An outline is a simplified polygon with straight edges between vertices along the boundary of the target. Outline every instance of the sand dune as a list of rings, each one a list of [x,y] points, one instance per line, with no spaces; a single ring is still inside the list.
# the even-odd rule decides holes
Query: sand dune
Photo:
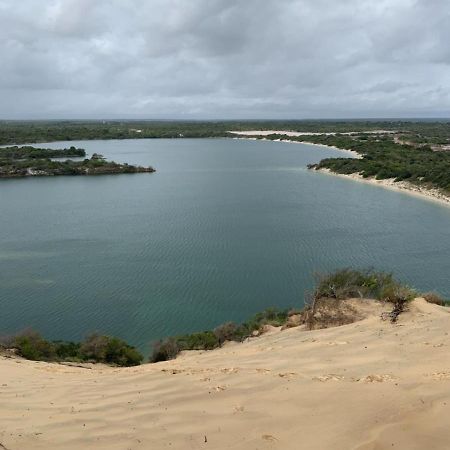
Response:
[[[89,369],[0,357],[0,448],[11,450],[50,449],[60,450],[83,449],[305,449],[310,450],[449,449],[450,442],[450,315],[447,309],[419,300],[414,300],[409,312],[401,315],[398,324],[380,321],[382,305],[363,303],[366,319],[343,327],[312,331],[295,328],[269,334],[242,344],[231,344],[212,352],[190,352],[173,361],[124,369],[94,366]]]

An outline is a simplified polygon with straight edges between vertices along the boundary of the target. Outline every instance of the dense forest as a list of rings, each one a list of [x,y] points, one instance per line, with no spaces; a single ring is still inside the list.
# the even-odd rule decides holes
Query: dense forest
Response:
[[[86,156],[85,150],[80,148],[71,147],[67,149],[58,149],[38,148],[30,146],[25,146],[21,147],[15,146],[10,147],[5,147],[0,149],[0,159],[31,159],[54,158],[82,157]]]
[[[340,133],[348,131],[354,131],[363,132],[383,129],[397,132],[403,136],[405,140],[416,143],[433,144],[450,144],[450,121],[412,121],[386,120],[382,121],[370,120],[350,121],[346,120],[336,121],[327,120],[317,121],[306,120],[302,121],[222,121],[218,122],[208,121],[30,121],[26,122],[16,121],[6,121],[0,122],[0,145],[21,144],[43,142],[100,139],[128,139],[147,138],[220,137],[229,136],[228,130],[286,130],[318,133],[333,132]]]

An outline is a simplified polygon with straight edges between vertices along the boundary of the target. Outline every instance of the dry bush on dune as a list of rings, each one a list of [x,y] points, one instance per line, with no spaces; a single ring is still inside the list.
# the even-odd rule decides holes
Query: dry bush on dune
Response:
[[[422,293],[422,297],[429,303],[435,304],[441,306],[446,306],[447,303],[445,299],[437,293],[435,292],[428,292],[423,294]]]

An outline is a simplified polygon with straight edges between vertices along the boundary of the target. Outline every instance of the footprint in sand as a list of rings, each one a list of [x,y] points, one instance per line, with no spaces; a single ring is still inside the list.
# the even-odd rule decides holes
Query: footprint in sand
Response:
[[[269,373],[272,371],[269,369],[261,368],[257,368],[256,371],[258,373],[262,373],[267,374],[265,373]]]
[[[364,377],[355,379],[354,381],[356,382],[371,383],[377,383],[389,381],[393,381],[397,380],[397,378],[391,375],[387,374],[371,374]]]
[[[222,368],[220,371],[223,373],[238,373],[239,371],[239,369],[237,368]]]
[[[287,379],[294,377],[298,375],[297,373],[293,372],[288,372],[284,373],[278,373],[278,376],[282,378],[289,378]]]
[[[262,439],[268,441],[277,441],[278,439],[272,435],[267,434],[263,434],[265,435],[262,435]]]
[[[330,341],[332,342],[328,342],[327,345],[333,346],[340,345],[346,345],[350,343],[346,341]]]
[[[432,378],[433,380],[440,381],[450,380],[450,372],[438,372],[428,375],[426,375]]]
[[[226,386],[217,386],[213,388],[215,389],[214,390],[218,392],[225,391],[227,389]]]
[[[326,382],[331,381],[341,381],[345,378],[343,376],[335,374],[324,374],[326,375],[318,376],[313,378],[314,381]]]

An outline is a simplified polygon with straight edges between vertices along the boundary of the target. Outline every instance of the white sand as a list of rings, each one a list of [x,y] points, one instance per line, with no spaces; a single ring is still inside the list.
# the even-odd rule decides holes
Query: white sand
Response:
[[[267,449],[317,450],[448,449],[450,440],[450,315],[447,309],[416,300],[408,313],[403,314],[395,326],[378,318],[383,306],[373,303],[364,305],[371,315],[365,320],[341,327],[314,331],[302,331],[300,327],[273,333],[243,344],[233,344],[212,352],[191,352],[174,361],[125,369],[101,367],[86,369],[0,357],[0,448],[12,450],[149,449],[232,449],[236,450]]]
[[[400,191],[404,193],[425,199],[437,202],[442,205],[450,206],[450,197],[446,195],[437,189],[429,189],[405,181],[397,182],[393,179],[386,179],[378,180],[374,178],[365,178],[359,174],[342,174],[336,173],[328,169],[319,169],[318,171],[327,174],[370,184],[396,191]]]
[[[339,134],[344,135],[367,134],[391,134],[396,133],[396,131],[388,130],[359,131],[341,132],[299,132],[295,131],[273,130],[253,130],[249,131],[227,131],[230,133],[243,136],[265,136],[273,134],[277,134],[295,137],[307,135],[317,136],[324,135],[334,135]]]
[[[363,182],[420,197],[421,198],[438,202],[442,205],[450,206],[450,197],[437,189],[431,189],[415,185],[406,181],[396,182],[392,179],[378,180],[374,178],[365,178],[358,174],[340,174],[333,172],[328,169],[320,169],[320,172],[327,173],[345,178]],[[288,132],[271,130],[269,131],[252,131],[244,132],[230,131],[230,133],[238,134],[242,136],[247,136],[240,139],[252,139],[256,140],[255,136],[260,135],[265,136],[271,134],[284,134],[290,136],[315,135],[333,135],[337,133],[316,133]],[[279,142],[305,144],[332,148],[346,153],[355,158],[361,158],[361,155],[354,151],[343,149],[333,146],[308,142],[302,142],[279,139],[274,141]],[[369,133],[392,133],[392,131],[378,130]],[[349,132],[344,134],[355,134],[355,132]],[[264,138],[259,140],[265,140]]]

